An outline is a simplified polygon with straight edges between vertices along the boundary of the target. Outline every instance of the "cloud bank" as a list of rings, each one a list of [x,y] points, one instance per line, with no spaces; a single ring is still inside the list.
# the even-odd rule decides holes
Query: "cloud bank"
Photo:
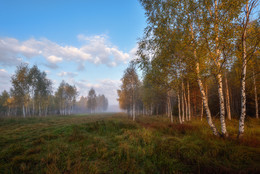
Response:
[[[110,43],[106,35],[98,35],[92,36],[78,35],[78,40],[83,42],[83,45],[79,47],[68,45],[63,46],[44,38],[37,40],[33,38],[29,39],[25,41],[20,41],[14,38],[4,37],[6,38],[0,38],[0,64],[7,66],[18,65],[21,61],[20,57],[33,58],[39,56],[44,57],[47,62],[46,66],[50,68],[58,68],[57,64],[66,61],[70,61],[78,63],[78,70],[84,69],[84,63],[87,62],[95,64],[104,64],[110,67],[114,67],[123,63],[127,63],[131,59],[133,50],[129,52],[125,52],[121,50],[116,46]]]

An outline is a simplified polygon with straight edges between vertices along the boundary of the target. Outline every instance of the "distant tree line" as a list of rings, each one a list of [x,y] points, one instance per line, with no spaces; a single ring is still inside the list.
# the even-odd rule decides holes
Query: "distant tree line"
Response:
[[[260,41],[260,18],[255,13],[254,20],[252,15],[259,2],[258,0],[244,0],[238,1],[234,0],[222,1],[215,0],[211,1],[177,0],[139,0],[144,8],[147,19],[147,26],[145,29],[143,37],[139,40],[139,45],[137,53],[138,58],[129,65],[124,74],[121,88],[118,92],[120,107],[128,112],[132,117],[134,121],[137,114],[167,114],[173,123],[173,114],[177,116],[180,124],[186,121],[190,121],[193,116],[202,118],[205,114],[208,123],[214,135],[219,136],[228,136],[226,125],[226,118],[230,120],[234,117],[239,118],[238,138],[244,134],[245,116],[248,115],[258,118],[259,114],[258,104],[259,102],[259,75]],[[217,116],[220,120],[220,131],[218,131],[212,119],[213,116]],[[136,67],[140,68],[143,74],[142,80],[138,79]]]
[[[95,89],[91,88],[87,97],[81,96],[79,101],[77,102],[76,103],[76,107],[77,113],[92,113],[103,112],[107,111],[108,107],[108,99],[103,94],[101,95],[96,95]]]
[[[14,75],[11,78],[11,82],[12,86],[9,92],[5,90],[1,93],[0,98],[0,116],[21,116],[25,117],[32,116],[61,115],[68,115],[80,112],[75,109],[91,113],[94,112],[103,112],[107,110],[108,104],[108,100],[104,95],[100,95],[96,96],[94,89],[91,89],[88,97],[83,97],[83,95],[77,103],[76,99],[78,95],[77,88],[69,84],[64,81],[61,82],[56,92],[53,93],[52,81],[48,79],[46,73],[42,71],[35,65],[33,67],[29,68],[28,64],[21,63],[17,68]],[[82,106],[84,100],[86,101]]]

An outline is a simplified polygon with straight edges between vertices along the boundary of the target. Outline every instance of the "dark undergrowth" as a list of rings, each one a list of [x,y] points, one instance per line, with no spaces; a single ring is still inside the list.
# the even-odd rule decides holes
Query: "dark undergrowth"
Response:
[[[168,118],[164,117],[139,117],[135,123],[130,120],[123,114],[105,114],[101,115],[72,116],[62,117],[57,116],[42,118],[12,118],[0,119],[0,173],[260,173],[260,127],[259,120],[249,118],[246,122],[246,132],[243,138],[239,142],[236,138],[238,124],[237,120],[227,121],[227,128],[229,132],[229,137],[224,139],[213,136],[205,120],[201,121],[195,118],[190,122],[180,125],[176,119],[174,124],[170,124]],[[215,120],[217,126],[219,127],[219,121]]]

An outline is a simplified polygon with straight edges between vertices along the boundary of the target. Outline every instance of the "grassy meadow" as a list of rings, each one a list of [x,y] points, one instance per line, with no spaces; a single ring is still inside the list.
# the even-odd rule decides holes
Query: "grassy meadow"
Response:
[[[4,118],[0,119],[0,173],[80,173],[260,173],[260,124],[259,120],[247,118],[246,123],[245,135],[241,141],[236,140],[238,120],[227,121],[227,128],[229,133],[229,137],[225,139],[219,138],[213,136],[205,119],[201,122],[200,120],[195,118],[190,122],[181,125],[175,120],[176,124],[170,124],[170,120],[164,116],[138,116],[136,123],[123,114],[96,114],[92,115],[62,116],[53,116],[37,118]],[[219,126],[218,120],[214,122]]]

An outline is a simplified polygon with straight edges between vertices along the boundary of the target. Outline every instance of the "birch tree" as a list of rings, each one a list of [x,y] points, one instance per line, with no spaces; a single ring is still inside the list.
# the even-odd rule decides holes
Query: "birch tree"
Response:
[[[15,73],[11,78],[11,82],[13,87],[12,89],[12,93],[16,101],[22,108],[23,117],[26,117],[25,106],[27,101],[28,93],[29,95],[29,90],[28,77],[29,69],[27,64],[20,64],[21,65],[17,66],[17,69]]]
[[[123,78],[120,80],[122,81],[121,90],[118,91],[119,97],[119,102],[121,102],[122,103],[120,105],[123,110],[125,108],[130,112],[131,109],[131,115],[134,122],[136,118],[136,107],[138,99],[138,90],[140,86],[140,82],[135,68],[133,64],[129,64],[131,65],[125,70]]]
[[[247,48],[247,30],[250,20],[250,16],[253,10],[256,6],[258,2],[258,0],[247,0],[245,6],[245,15],[242,22],[242,34],[241,38],[242,46],[242,68],[241,77],[241,112],[239,121],[239,125],[238,138],[242,137],[244,133],[244,122],[246,114],[246,92],[245,94],[246,88],[246,75],[247,63],[249,56]]]
[[[95,90],[92,88],[91,88],[88,94],[87,107],[90,112],[90,113],[94,113],[97,107],[97,98]]]

